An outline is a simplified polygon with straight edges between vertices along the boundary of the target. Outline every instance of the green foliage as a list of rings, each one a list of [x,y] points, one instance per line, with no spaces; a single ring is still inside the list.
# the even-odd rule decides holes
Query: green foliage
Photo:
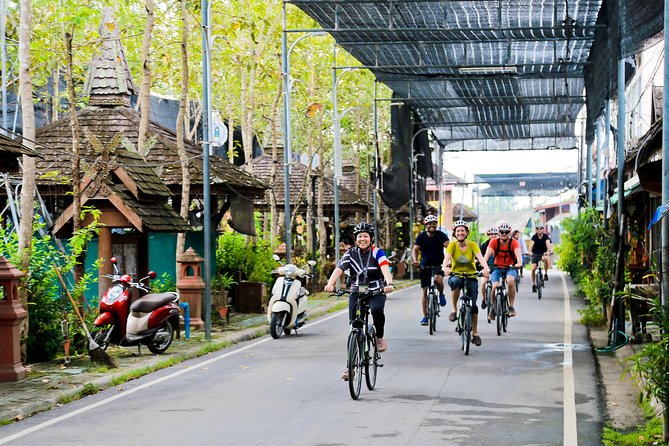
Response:
[[[605,325],[606,321],[602,314],[601,308],[592,304],[587,306],[583,309],[577,309],[578,314],[581,316],[580,321],[581,324],[590,327],[601,327]]]
[[[233,285],[238,284],[233,278],[231,274],[223,272],[225,273],[216,274],[213,278],[211,282],[211,286],[212,290],[219,291],[227,291]]]
[[[54,268],[55,264],[64,272],[71,270],[78,263],[78,259],[83,252],[87,242],[91,240],[97,231],[97,220],[98,214],[87,208],[82,211],[82,219],[89,213],[93,215],[94,221],[90,226],[83,228],[73,235],[66,245],[66,254],[59,251],[51,235],[40,235],[44,230],[45,225],[36,218],[33,226],[32,251],[29,268],[28,294],[29,331],[26,339],[28,362],[36,362],[50,360],[57,356],[62,350],[63,333],[61,324],[63,320],[68,321],[70,329],[70,337],[75,341],[71,348],[72,352],[85,348],[80,322],[71,316],[71,305],[63,295]],[[13,263],[18,264],[20,260],[18,249],[18,237],[16,233],[8,234],[4,227],[0,227],[0,253]],[[74,285],[70,291],[73,296],[79,296],[93,279],[93,275],[87,272],[78,284]]]
[[[255,242],[247,241],[245,236],[238,233],[231,232],[227,232],[219,237],[217,251],[216,250],[217,269],[223,274],[233,274],[237,271],[241,271],[243,277],[247,280],[257,282],[264,282],[270,285],[272,280],[271,273],[275,266],[275,262],[272,257],[273,253],[270,244],[265,241],[257,241]]]
[[[176,284],[174,278],[169,274],[165,272],[159,277],[152,281],[151,282],[151,293],[161,293],[171,291],[176,291]]]
[[[631,363],[627,370],[642,384],[646,398],[657,397],[665,406],[669,405],[669,319],[668,310],[662,306],[661,302],[658,298],[653,300],[653,306],[651,312],[653,316],[654,324],[657,324],[660,338],[657,342],[653,342],[646,344],[643,350],[628,359]]]
[[[661,419],[656,416],[654,411],[648,400],[643,399],[642,403],[647,421],[645,425],[639,427],[632,432],[621,433],[605,426],[603,432],[602,444],[605,446],[646,446],[663,444],[662,439],[663,433]]]

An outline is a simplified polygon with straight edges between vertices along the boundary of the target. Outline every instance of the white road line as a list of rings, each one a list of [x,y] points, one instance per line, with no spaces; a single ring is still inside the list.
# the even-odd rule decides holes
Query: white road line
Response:
[[[151,381],[105,399],[42,423],[26,429],[10,436],[0,439],[0,445],[6,444],[52,425],[56,424],[91,410],[150,387],[192,371],[200,370],[205,366],[255,347],[259,345],[272,340],[268,335],[267,337],[235,350],[217,356],[197,364],[197,367],[190,367],[182,369],[173,373]],[[328,317],[321,318],[313,322],[310,322],[307,328],[324,322],[345,313],[346,310],[341,310]]]
[[[564,272],[561,277],[563,287],[564,305],[564,347],[563,370],[563,412],[564,416],[563,435],[563,445],[571,446],[578,444],[576,414],[574,375],[573,370],[571,320],[570,298],[564,274]]]

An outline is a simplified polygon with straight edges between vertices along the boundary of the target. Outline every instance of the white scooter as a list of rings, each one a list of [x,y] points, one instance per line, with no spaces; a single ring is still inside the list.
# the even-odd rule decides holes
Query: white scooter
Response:
[[[316,261],[310,260],[304,267],[300,268],[293,264],[283,264],[275,271],[279,276],[273,286],[267,312],[267,318],[270,324],[270,334],[274,339],[278,339],[282,333],[289,335],[292,329],[298,330],[304,324],[306,316],[308,291],[302,285],[302,280],[313,276],[306,271],[307,265],[312,267],[316,265]],[[278,255],[272,256],[276,261],[280,260]]]

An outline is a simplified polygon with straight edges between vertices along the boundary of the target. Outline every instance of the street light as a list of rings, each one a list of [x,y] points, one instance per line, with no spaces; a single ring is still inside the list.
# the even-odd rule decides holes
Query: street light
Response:
[[[414,245],[413,232],[413,227],[414,221],[413,210],[415,198],[415,190],[416,188],[414,174],[414,164],[420,156],[424,156],[424,153],[413,154],[414,141],[419,134],[425,131],[429,131],[429,128],[425,127],[417,131],[413,136],[411,140],[410,149],[410,200],[409,204],[410,218],[409,226],[410,236],[410,245],[409,249],[412,250]],[[413,265],[412,261],[410,265],[410,280],[413,280],[414,276]]]
[[[351,67],[343,69],[341,73],[337,74],[336,57],[336,44],[333,50],[333,60],[334,60],[332,73],[333,91],[332,96],[333,108],[333,112],[332,116],[333,120],[334,142],[334,180],[333,184],[334,192],[334,230],[335,260],[335,264],[338,264],[340,256],[339,249],[339,217],[339,181],[342,176],[341,132],[340,123],[341,118],[350,110],[357,107],[350,107],[340,114],[338,113],[337,98],[337,85],[343,74],[358,68]]]
[[[290,164],[292,160],[292,144],[290,116],[290,99],[292,87],[292,81],[290,77],[290,54],[297,43],[303,39],[310,36],[320,36],[327,34],[324,32],[315,32],[307,34],[301,36],[293,42],[288,49],[287,44],[286,17],[286,4],[284,1],[282,11],[283,32],[282,35],[282,70],[284,102],[283,106],[284,146],[284,203],[285,227],[286,263],[290,263],[291,251],[291,221],[290,198]]]

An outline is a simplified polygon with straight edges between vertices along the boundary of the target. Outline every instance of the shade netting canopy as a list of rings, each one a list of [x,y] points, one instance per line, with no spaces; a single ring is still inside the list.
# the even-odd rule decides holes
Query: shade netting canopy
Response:
[[[615,89],[616,60],[628,57],[641,48],[646,41],[662,30],[663,0],[289,0],[311,17],[345,49],[394,91],[393,101],[404,103],[417,113],[422,125],[431,128],[441,147],[447,150],[472,150],[572,149],[578,147],[575,135],[576,117],[588,98],[587,138],[593,140],[594,122]]]
[[[485,183],[490,187],[479,191],[481,197],[508,196],[553,196],[570,189],[577,189],[577,180],[576,173],[568,172],[549,172],[551,173],[513,174],[479,174],[474,176],[476,183]]]

